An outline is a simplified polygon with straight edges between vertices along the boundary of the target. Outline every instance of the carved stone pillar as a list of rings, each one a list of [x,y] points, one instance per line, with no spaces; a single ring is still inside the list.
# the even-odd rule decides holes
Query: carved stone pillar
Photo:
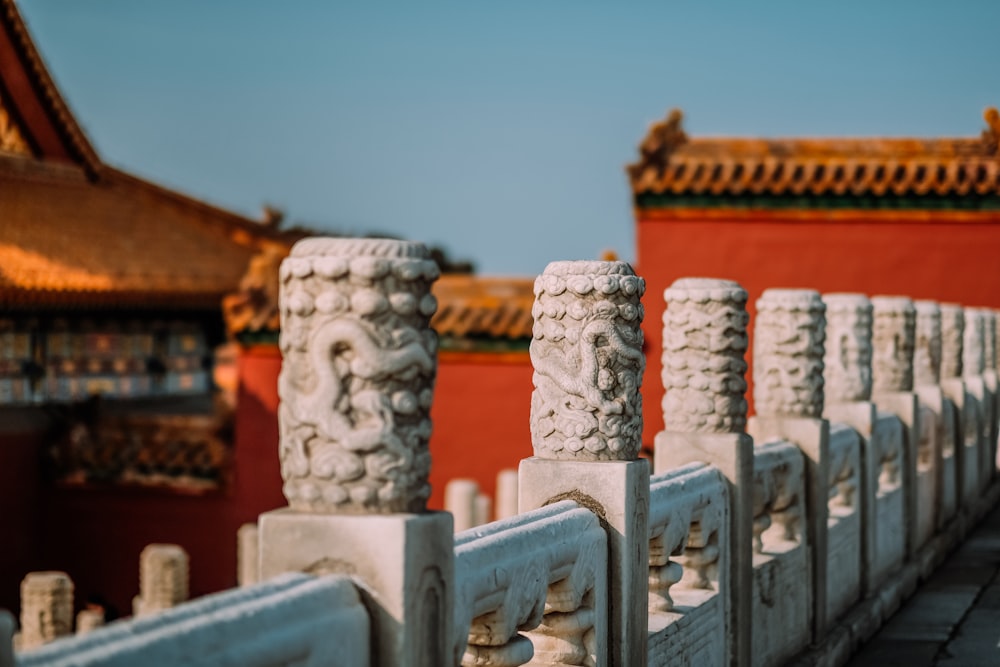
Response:
[[[905,499],[906,551],[908,557],[912,557],[918,547],[915,527],[918,515],[916,485],[917,451],[920,440],[919,419],[919,400],[914,391],[914,354],[916,342],[916,310],[912,300],[901,296],[877,296],[872,298],[874,319],[873,324],[873,400],[880,411],[897,417],[904,424],[904,437],[902,457],[900,464]]]
[[[667,306],[663,319],[663,382],[666,392],[663,404],[665,429],[655,437],[655,471],[663,473],[692,462],[714,464],[728,480],[732,523],[732,548],[729,560],[729,595],[725,601],[727,616],[727,656],[730,665],[751,664],[750,634],[751,626],[746,620],[751,616],[752,596],[753,442],[745,432],[747,418],[745,354],[748,342],[747,332],[746,291],[734,281],[706,278],[683,278],[674,282],[664,293]]]
[[[926,385],[936,385],[940,383],[941,375],[942,349],[942,321],[941,310],[938,304],[932,301],[917,301],[915,305],[916,313],[916,335],[914,355],[914,382],[915,386]]]
[[[170,544],[150,544],[145,547],[140,555],[140,595],[135,598],[133,611],[136,616],[148,616],[176,606],[188,599],[189,571],[189,556],[181,546]]]
[[[341,513],[422,512],[430,492],[428,481],[430,458],[427,446],[431,428],[429,416],[436,365],[436,334],[427,326],[437,304],[429,288],[440,272],[421,244],[373,239],[336,239],[314,238],[298,242],[280,268],[282,369],[279,378],[280,459],[286,497],[292,509]]]
[[[76,634],[79,635],[87,634],[105,625],[105,613],[103,609],[88,609],[80,610],[76,617]]]
[[[30,572],[21,582],[21,629],[19,643],[20,650],[29,650],[40,646],[61,637],[72,633],[73,619],[73,583],[66,573],[56,571]]]
[[[997,466],[996,455],[998,440],[1000,436],[1000,421],[997,416],[1000,411],[1000,378],[997,371],[997,318],[996,311],[984,307],[981,311],[984,323],[984,369],[983,378],[986,388],[991,396],[989,422],[987,464],[990,476],[995,475]]]
[[[662,381],[666,392],[662,405],[666,432],[739,433],[745,431],[747,415],[745,354],[748,344],[746,329],[748,318],[746,310],[747,292],[733,281],[695,278],[677,280],[663,295],[669,306],[663,317],[663,362]]]
[[[646,665],[649,474],[648,462],[636,458],[641,447],[642,417],[640,388],[644,366],[641,325],[643,310],[640,300],[646,286],[626,262],[569,261],[550,263],[535,282],[534,325],[530,354],[535,369],[531,411],[531,431],[535,457],[522,461],[519,472],[519,512],[524,512],[567,497],[601,513],[607,523],[611,577],[610,585],[611,665]]]
[[[754,331],[754,399],[756,416],[750,420],[749,430],[759,450],[767,443],[783,439],[794,443],[804,456],[806,478],[805,539],[809,549],[812,591],[811,630],[813,639],[817,641],[826,633],[828,588],[827,567],[828,492],[832,473],[829,448],[830,432],[829,422],[823,418],[824,402],[824,365],[826,326],[826,305],[817,291],[799,289],[767,289],[756,302],[757,313]],[[863,384],[863,377],[854,377],[855,384]],[[863,376],[859,369],[853,368],[855,376]],[[765,501],[758,497],[753,500],[758,505]],[[855,391],[863,391],[863,387],[855,387]],[[863,342],[856,346],[863,351]],[[852,360],[858,351],[852,350]]]
[[[823,385],[823,368],[825,325],[825,307],[818,293],[811,290],[771,289],[765,291],[757,302],[757,317],[754,332],[754,401],[757,415],[771,417],[785,416],[792,417],[817,418],[822,416],[824,398]]]
[[[437,305],[429,288],[440,272],[424,246],[418,243],[381,239],[311,238],[298,242],[280,268],[281,346],[284,361],[279,379],[279,454],[288,508],[260,515],[260,578],[267,579],[282,572],[350,573],[367,587],[379,666],[444,664],[448,650],[454,568],[453,527],[450,513],[426,512],[430,458],[428,447],[437,337],[428,325]]]
[[[994,361],[995,347],[988,339],[987,332],[990,323],[985,308],[966,308],[963,347],[963,378],[968,393],[975,399],[979,437],[978,467],[979,487],[984,488],[993,475],[996,468],[994,448],[990,441],[995,441],[994,431],[995,410],[994,403],[996,379],[995,373],[986,373],[991,367],[989,363]]]
[[[645,284],[624,262],[552,262],[535,282],[534,326],[530,354],[535,371],[531,410],[532,443],[537,457],[559,460],[634,460],[640,448],[642,424],[640,387],[644,366],[641,328],[643,309],[639,300]]]
[[[872,305],[869,299],[861,294],[835,293],[823,295],[822,299],[826,305],[826,341],[824,359],[824,382],[825,406],[870,401],[872,387]]]
[[[963,308],[959,305],[946,303],[940,305],[942,329],[941,379],[946,380],[956,378],[961,378],[963,374],[964,336],[965,321]]]

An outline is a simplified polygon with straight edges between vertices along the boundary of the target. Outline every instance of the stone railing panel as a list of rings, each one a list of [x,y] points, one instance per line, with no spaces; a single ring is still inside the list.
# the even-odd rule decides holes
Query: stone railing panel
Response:
[[[862,491],[861,437],[854,429],[842,424],[833,424],[830,429],[829,452],[830,458],[828,499],[827,568],[826,591],[827,617],[831,622],[845,613],[860,597],[863,589],[862,566],[863,527],[861,505],[863,496]]]
[[[810,644],[812,629],[812,587],[803,583],[812,581],[810,556],[804,528],[806,491],[804,457],[796,445],[782,441],[755,444],[754,480],[753,637],[753,665],[780,665]]]
[[[729,596],[722,593],[730,586],[728,561],[731,557],[730,522],[728,487],[725,477],[713,466],[694,462],[651,478],[649,573],[649,664],[654,665],[677,661],[693,664],[723,664],[727,657],[727,626]]]
[[[222,664],[238,664],[244,667],[277,667],[290,664],[313,667],[329,664],[330,656],[337,656],[337,664],[346,667],[369,667],[370,625],[368,615],[351,580],[344,577],[315,577],[299,574],[287,574],[263,583],[208,596],[164,611],[154,616],[115,623],[82,635],[57,641],[36,650],[18,655],[18,667],[40,667],[58,664],[71,664],[77,667],[133,667],[137,665],[189,665],[195,667],[210,667]]]
[[[607,590],[607,541],[596,515],[569,500],[561,502],[459,533],[455,537],[456,605],[453,637],[455,662],[464,665],[605,665],[608,647]]]

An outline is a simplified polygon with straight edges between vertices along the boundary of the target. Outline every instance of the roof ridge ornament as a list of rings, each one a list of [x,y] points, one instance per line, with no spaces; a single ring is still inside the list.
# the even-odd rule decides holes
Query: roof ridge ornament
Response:
[[[649,129],[647,134],[639,146],[640,158],[637,163],[629,165],[628,169],[633,179],[638,178],[649,168],[655,169],[658,176],[663,174],[668,164],[670,156],[674,151],[688,141],[688,136],[682,129],[683,113],[678,107],[669,110],[665,118],[652,124]]]
[[[987,107],[984,111],[983,117],[988,127],[982,131],[982,140],[989,155],[1000,156],[1000,114],[996,107]]]

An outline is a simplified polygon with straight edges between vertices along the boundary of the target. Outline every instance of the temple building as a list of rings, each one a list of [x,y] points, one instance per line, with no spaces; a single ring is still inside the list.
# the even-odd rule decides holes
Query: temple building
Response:
[[[824,292],[859,292],[869,294],[908,294],[914,298],[1000,307],[1000,260],[1000,114],[992,107],[984,113],[986,126],[978,136],[955,138],[810,138],[690,137],[683,128],[681,111],[675,110],[653,125],[639,147],[640,159],[628,167],[637,229],[637,272],[647,280],[645,333],[647,358],[644,444],[663,428],[659,384],[663,291],[681,276],[704,275],[735,280],[749,290],[750,308],[766,287],[809,287]]]
[[[82,579],[83,592],[117,596],[112,579],[121,579],[122,594],[133,585],[135,556],[146,543],[179,525],[203,532],[224,513],[253,516],[266,507],[245,503],[234,482],[232,410],[218,392],[226,370],[225,357],[216,365],[216,348],[226,340],[220,301],[237,287],[250,259],[275,232],[261,223],[187,197],[112,167],[95,150],[57,89],[12,0],[0,0],[0,448],[0,514],[6,534],[16,536],[0,556],[0,606],[16,607],[18,579],[31,568],[66,568]],[[216,545],[206,544],[199,554],[204,557]]]

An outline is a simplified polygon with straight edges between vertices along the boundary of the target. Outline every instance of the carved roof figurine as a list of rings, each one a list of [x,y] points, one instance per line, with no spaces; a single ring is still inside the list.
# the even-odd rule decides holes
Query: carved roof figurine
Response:
[[[1000,190],[1000,163],[997,146],[1000,139],[1000,113],[990,107],[984,114],[987,127],[980,136],[961,138],[785,138],[687,137],[680,128],[680,112],[653,127],[642,145],[640,162],[627,167],[637,206],[712,206],[710,197],[726,195],[726,206],[773,203],[773,197],[794,197],[796,207],[827,205],[818,200],[802,201],[803,196],[846,198],[855,206],[866,207],[871,196],[878,197],[878,206],[919,207],[919,198],[964,197],[963,209],[981,199],[987,207],[996,208]]]
[[[984,119],[987,124],[987,128],[982,131],[982,140],[987,152],[992,155],[997,155],[1000,150],[1000,112],[994,107],[989,107],[984,112]]]
[[[629,166],[629,170],[634,179],[647,170],[652,170],[660,175],[664,172],[668,164],[670,156],[677,148],[687,142],[688,138],[681,126],[683,114],[680,109],[674,108],[669,111],[666,118],[651,125],[649,131],[639,147],[640,158],[637,163]]]

